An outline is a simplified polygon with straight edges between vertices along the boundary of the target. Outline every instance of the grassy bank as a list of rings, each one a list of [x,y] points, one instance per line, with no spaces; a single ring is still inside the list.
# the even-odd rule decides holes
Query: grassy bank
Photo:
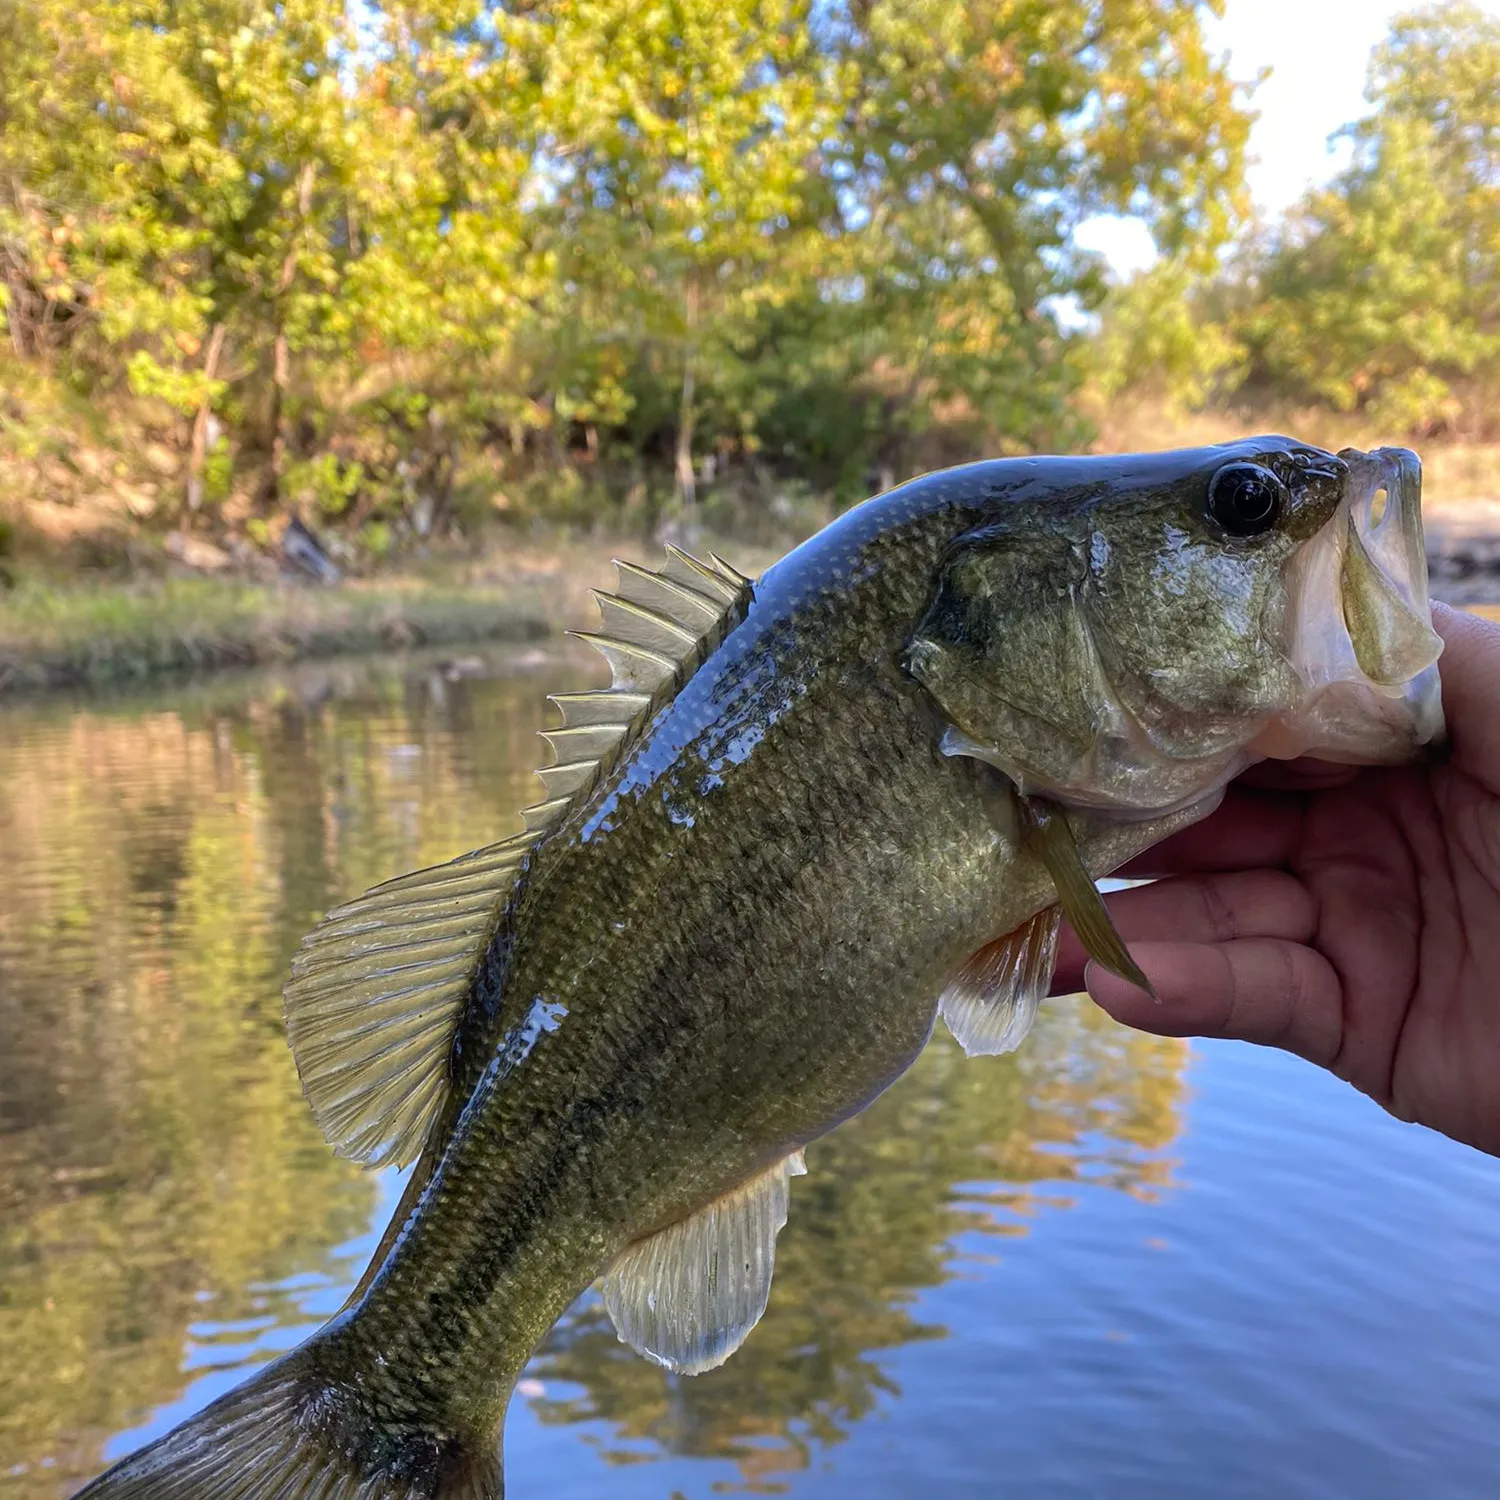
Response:
[[[53,570],[22,573],[0,596],[0,696],[66,687],[105,687],[159,676],[393,649],[535,639],[596,620],[589,590],[613,585],[612,556],[623,556],[655,567],[661,561],[661,547],[638,539],[574,538],[560,534],[478,551],[438,553],[393,572],[328,588],[186,574],[86,578]],[[727,552],[746,571],[761,571],[782,549],[741,544],[714,537],[697,541],[694,546]]]
[[[286,661],[348,652],[538,637],[554,626],[537,593],[482,586],[448,587],[409,582],[358,584],[326,590],[182,577],[149,582],[61,586],[26,580],[0,598],[0,693],[83,685],[105,685],[159,674]]]
[[[0,652],[0,694],[70,686],[101,686],[178,673],[396,648],[527,639],[593,621],[590,587],[610,587],[612,553],[656,566],[662,553],[654,541],[579,535],[580,526],[534,517],[484,525],[466,540],[453,537],[367,576],[327,589],[263,580],[275,568],[268,554],[254,553],[253,565],[224,559],[215,573],[195,572],[166,553],[162,530],[124,504],[137,493],[113,477],[92,497],[47,484],[39,471],[26,486],[10,486],[10,532],[0,510],[0,585]],[[1282,430],[1330,447],[1378,445],[1390,436],[1299,410],[1176,415],[1155,404],[1117,404],[1092,414],[1099,430],[1095,452],[1158,449],[1220,442],[1255,431]],[[794,505],[785,496],[733,497],[724,485],[705,485],[698,516],[712,534],[695,537],[693,548],[718,550],[746,572],[756,572],[834,513],[832,498],[801,494]],[[1430,550],[1438,560],[1448,536],[1496,507],[1500,445],[1427,442],[1423,451]],[[1486,577],[1452,596],[1462,602],[1496,597]],[[95,454],[84,468],[111,473],[105,458]],[[214,521],[221,540],[235,534],[220,516]]]

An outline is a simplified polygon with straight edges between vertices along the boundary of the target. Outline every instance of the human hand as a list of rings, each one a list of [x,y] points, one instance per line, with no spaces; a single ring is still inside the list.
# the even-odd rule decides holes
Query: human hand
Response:
[[[1234,785],[1212,817],[1159,846],[1120,874],[1165,879],[1107,897],[1116,924],[1157,993],[1157,1000],[1086,959],[1075,938],[1065,932],[1054,989],[1064,992],[1082,987],[1117,1021],[1158,1034],[1230,1037],[1284,1048],[1336,1073],[1395,1114],[1500,1156],[1500,627],[1436,605],[1434,623],[1447,644],[1440,664],[1449,746],[1431,763],[1403,768],[1346,768],[1310,761],[1260,765]]]

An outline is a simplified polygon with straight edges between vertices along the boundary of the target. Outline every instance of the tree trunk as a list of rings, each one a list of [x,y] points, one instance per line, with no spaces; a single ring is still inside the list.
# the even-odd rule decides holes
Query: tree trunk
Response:
[[[24,333],[25,312],[22,299],[28,294],[20,277],[12,275],[8,257],[4,282],[7,292],[6,319],[14,349],[18,358],[24,360],[28,353]]]
[[[685,324],[687,332],[684,349],[684,356],[675,457],[675,472],[679,495],[685,506],[692,507],[696,501],[696,482],[692,454],[692,446],[695,417],[695,335],[698,318],[698,289],[695,281],[689,280],[685,296]]]
[[[308,162],[301,167],[297,181],[298,227],[289,244],[280,269],[276,289],[277,300],[276,331],[273,347],[272,389],[269,422],[270,473],[266,488],[267,499],[274,502],[279,496],[285,465],[285,439],[282,422],[286,394],[290,383],[290,352],[285,323],[285,299],[294,281],[298,260],[300,234],[310,211],[315,172],[314,163]]]
[[[279,497],[281,481],[285,465],[285,438],[282,419],[285,392],[289,384],[290,370],[288,341],[284,327],[278,326],[273,346],[272,386],[268,421],[270,468],[264,487],[265,499],[274,503]]]
[[[694,506],[696,499],[696,484],[692,453],[694,418],[695,375],[690,356],[683,371],[675,459],[675,471],[679,495],[686,506]]]
[[[193,421],[187,483],[187,503],[189,511],[195,513],[201,508],[203,497],[203,472],[206,458],[211,402],[210,396],[206,392]],[[204,361],[203,373],[209,383],[215,379],[222,354],[226,333],[226,324],[220,321],[212,327]]]

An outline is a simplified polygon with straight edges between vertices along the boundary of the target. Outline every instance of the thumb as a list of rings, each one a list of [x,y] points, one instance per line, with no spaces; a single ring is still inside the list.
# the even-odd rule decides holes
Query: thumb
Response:
[[[1341,992],[1337,973],[1323,956],[1307,946],[1281,939],[1249,938],[1214,944],[1156,942],[1131,944],[1131,954],[1156,991],[1157,999],[1095,963],[1088,964],[1084,978],[1090,996],[1118,1022],[1159,1035],[1227,1037],[1282,1048],[1328,1068],[1339,1053],[1343,1030]]]

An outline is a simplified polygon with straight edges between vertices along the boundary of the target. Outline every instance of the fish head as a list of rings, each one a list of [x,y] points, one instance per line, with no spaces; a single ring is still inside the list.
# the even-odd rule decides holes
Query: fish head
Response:
[[[1421,462],[1407,449],[1330,453],[1280,436],[1217,447],[1072,466],[1057,486],[1029,483],[952,543],[905,662],[947,719],[945,750],[993,763],[1025,794],[1147,818],[1198,803],[1257,759],[1307,756],[1357,764],[1394,764],[1414,759],[1443,735],[1436,663],[1442,644],[1432,627],[1420,511]]]

